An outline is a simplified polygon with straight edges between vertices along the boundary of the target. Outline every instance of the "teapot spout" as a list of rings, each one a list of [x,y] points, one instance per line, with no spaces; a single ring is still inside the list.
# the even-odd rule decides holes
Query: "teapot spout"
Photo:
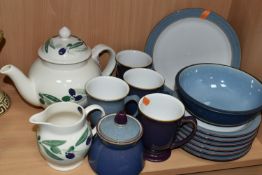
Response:
[[[36,91],[34,82],[25,76],[18,68],[13,65],[5,65],[0,69],[0,73],[7,75],[14,83],[18,91],[25,100],[31,104],[37,106],[41,106],[40,102],[39,101],[38,96]]]

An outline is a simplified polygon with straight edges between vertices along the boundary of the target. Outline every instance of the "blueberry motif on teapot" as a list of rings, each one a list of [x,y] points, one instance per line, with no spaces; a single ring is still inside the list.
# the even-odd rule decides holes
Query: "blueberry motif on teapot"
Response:
[[[49,105],[56,102],[63,102],[61,101],[68,102],[73,102],[80,103],[82,101],[86,101],[87,99],[86,95],[85,90],[81,89],[76,89],[70,88],[68,91],[68,95],[63,96],[61,99],[52,95],[44,93],[39,93],[39,100],[41,104],[45,105]]]

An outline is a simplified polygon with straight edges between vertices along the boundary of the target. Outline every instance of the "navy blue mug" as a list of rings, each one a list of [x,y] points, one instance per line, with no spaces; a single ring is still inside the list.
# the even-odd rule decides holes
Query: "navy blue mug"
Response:
[[[197,126],[197,120],[193,117],[183,117],[185,112],[185,108],[181,101],[174,97],[170,95],[159,93],[153,93],[145,96],[141,98],[138,105],[139,107],[139,119],[144,129],[144,133],[142,139],[145,150],[145,159],[155,162],[163,161],[169,158],[171,154],[171,150],[180,147],[188,142],[192,139],[196,132]],[[192,125],[192,131],[187,137],[182,140],[177,141],[176,138],[179,128],[188,123]]]
[[[123,77],[123,80],[129,85],[130,89],[129,96],[133,96],[134,95],[138,96],[139,99],[148,94],[155,93],[163,93],[164,91],[164,83],[165,81],[163,76],[159,73],[153,70],[145,68],[135,68],[127,71],[125,73]],[[130,103],[127,107],[126,109],[127,113],[131,114],[135,116],[137,115],[138,109],[137,103],[134,102],[136,101],[130,101]]]
[[[137,50],[125,50],[118,52],[116,56],[116,60],[117,64],[116,69],[116,77],[123,79],[123,76],[126,71],[130,69],[137,68],[150,68],[152,64],[152,60],[151,56],[144,52]]]

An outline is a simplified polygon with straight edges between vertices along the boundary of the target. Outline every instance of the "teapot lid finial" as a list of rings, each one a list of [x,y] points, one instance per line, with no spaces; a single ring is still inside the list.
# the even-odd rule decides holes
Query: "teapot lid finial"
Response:
[[[65,26],[63,27],[59,30],[59,36],[62,38],[69,38],[71,35],[71,33],[70,29]]]
[[[41,58],[46,61],[51,63],[60,64],[73,64],[82,62],[86,60],[90,57],[91,53],[91,48],[88,47],[83,40],[82,40],[76,36],[72,35],[70,30],[68,27],[64,26],[59,30],[58,35],[50,38],[39,48],[38,53],[40,57]]]

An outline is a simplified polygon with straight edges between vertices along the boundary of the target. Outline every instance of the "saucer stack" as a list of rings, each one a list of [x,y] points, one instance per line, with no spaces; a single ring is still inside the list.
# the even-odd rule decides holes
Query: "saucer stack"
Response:
[[[245,124],[240,126],[228,127],[219,127],[214,125],[208,124],[202,121],[198,120],[198,125],[196,134],[192,140],[182,147],[183,149],[189,153],[198,157],[210,160],[217,161],[229,161],[237,159],[243,156],[248,153],[256,136],[261,120],[261,115],[257,114],[254,119]],[[181,128],[177,137],[180,140],[184,138],[189,135],[192,129],[190,125],[186,125]]]

